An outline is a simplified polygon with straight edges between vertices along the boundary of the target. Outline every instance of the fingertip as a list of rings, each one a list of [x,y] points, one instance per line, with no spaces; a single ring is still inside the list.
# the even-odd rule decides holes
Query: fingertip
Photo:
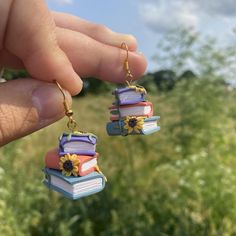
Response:
[[[127,44],[130,51],[136,51],[137,49],[137,40],[133,35],[129,34],[127,35],[126,36],[126,41],[125,43]]]
[[[147,60],[143,53],[139,52],[134,52],[134,57],[137,57],[136,62],[136,69],[134,70],[138,77],[142,76],[146,71],[147,67]]]
[[[70,61],[67,56],[63,51],[59,49],[57,54],[53,56],[52,60],[54,65],[51,68],[51,73],[54,73],[56,79],[64,89],[68,91],[72,96],[77,95],[81,91],[83,86],[83,82],[80,77],[75,71]]]
[[[50,72],[55,75],[54,79],[56,79],[64,89],[68,91],[72,96],[77,95],[81,91],[83,86],[83,82],[80,77],[75,71],[69,59],[65,53],[58,47],[58,48],[57,52],[53,55],[52,54],[51,63],[53,64],[50,69],[51,70]]]
[[[67,89],[70,93],[73,96],[78,95],[81,91],[83,87],[83,82],[79,75],[72,69],[71,73],[71,77],[70,84],[68,83],[64,83],[65,85],[65,89]]]
[[[116,38],[120,40],[117,40],[116,45],[113,45],[119,48],[121,48],[121,46],[124,42],[127,46],[129,51],[133,52],[137,50],[137,40],[133,35],[129,34],[123,34],[115,33],[115,34],[120,36]]]

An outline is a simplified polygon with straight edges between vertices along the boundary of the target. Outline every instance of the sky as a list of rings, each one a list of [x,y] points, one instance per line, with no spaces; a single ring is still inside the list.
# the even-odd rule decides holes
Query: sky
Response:
[[[96,0],[47,0],[48,5],[51,10],[70,13],[95,23],[103,24],[117,32],[132,34],[138,39],[138,51],[144,53],[148,60],[148,67],[147,71],[154,71],[158,70],[158,63],[151,59],[157,52],[157,45],[162,36],[170,30],[177,27],[192,27],[203,34],[211,35],[217,38],[223,43],[226,41],[235,41],[236,34],[233,34],[233,29],[236,29],[236,0],[154,0]]]

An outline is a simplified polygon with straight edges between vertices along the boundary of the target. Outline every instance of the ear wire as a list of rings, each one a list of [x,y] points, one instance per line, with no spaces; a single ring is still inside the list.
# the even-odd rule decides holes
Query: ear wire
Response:
[[[75,132],[76,127],[78,126],[76,121],[73,118],[73,110],[71,109],[70,108],[67,102],[65,93],[64,92],[60,84],[55,80],[56,81],[54,81],[61,92],[63,96],[63,103],[65,111],[65,115],[67,116],[69,120],[68,119],[67,126],[68,128],[71,132]]]
[[[126,58],[124,62],[124,69],[126,73],[126,79],[127,79],[129,79],[130,82],[132,82],[133,76],[130,70],[129,65],[129,50],[127,44],[124,42],[122,42],[121,46],[121,50],[122,49],[126,50]],[[129,84],[128,80],[127,80],[126,81],[126,82],[129,86]]]

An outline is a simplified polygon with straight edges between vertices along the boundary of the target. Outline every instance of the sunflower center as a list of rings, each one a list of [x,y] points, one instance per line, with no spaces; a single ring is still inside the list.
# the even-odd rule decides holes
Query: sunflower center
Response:
[[[73,164],[70,160],[66,160],[63,164],[63,169],[66,171],[72,171],[73,169]]]
[[[137,119],[135,118],[131,118],[130,120],[129,118],[128,125],[133,128],[137,125]]]

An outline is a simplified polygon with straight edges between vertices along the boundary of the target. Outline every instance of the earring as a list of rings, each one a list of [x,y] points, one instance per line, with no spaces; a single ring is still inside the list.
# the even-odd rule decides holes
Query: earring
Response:
[[[94,134],[85,132],[77,131],[77,124],[73,117],[73,111],[69,108],[64,91],[58,82],[54,81],[63,95],[63,102],[65,113],[68,118],[67,126],[69,131],[62,134],[59,139],[59,148],[48,152],[45,157],[45,167],[43,170],[45,174],[45,178],[43,182],[49,189],[52,189],[60,193],[67,198],[75,200],[101,191],[105,186],[106,178],[98,167],[97,160],[99,155],[96,151],[97,138]]]
[[[127,44],[123,42],[121,45],[121,48],[126,50],[126,58],[124,62],[124,69],[126,73],[126,86],[121,87],[115,89],[112,93],[115,97],[115,101],[109,109],[110,113],[110,122],[108,122],[106,128],[108,135],[112,136],[123,135],[121,136],[134,135],[145,135],[150,134],[156,132],[160,130],[160,126],[158,126],[157,121],[161,118],[158,116],[153,116],[153,104],[146,100],[147,93],[144,87],[137,85],[132,85],[133,76],[130,70],[128,61],[129,57],[129,52]]]

